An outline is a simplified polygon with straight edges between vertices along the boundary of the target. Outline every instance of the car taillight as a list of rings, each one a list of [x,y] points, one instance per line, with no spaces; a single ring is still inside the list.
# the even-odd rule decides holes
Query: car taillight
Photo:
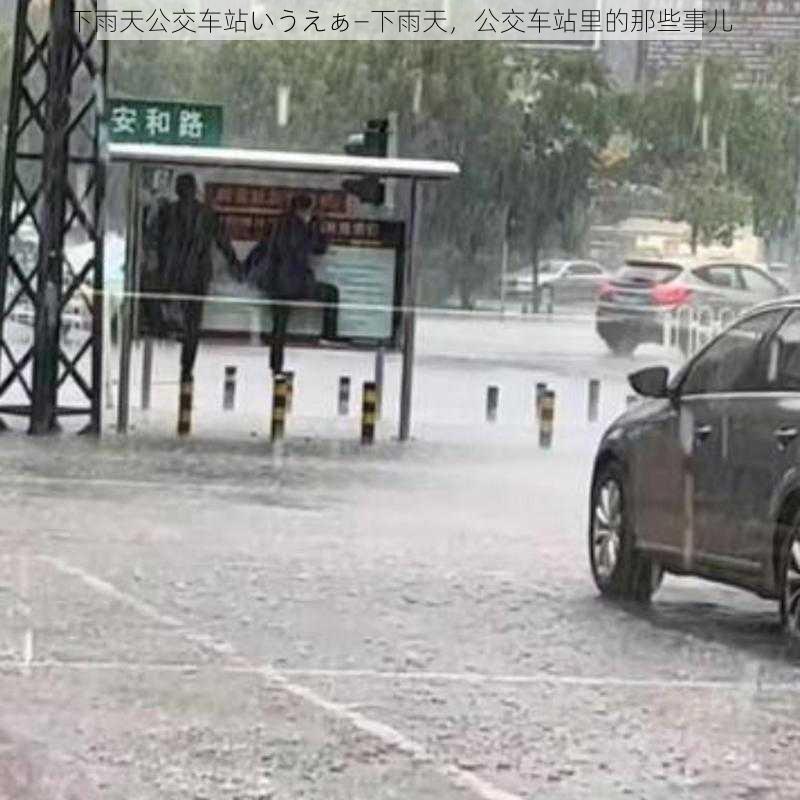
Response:
[[[599,290],[599,299],[609,299],[613,297],[614,291],[613,285],[609,282],[604,282],[601,286]]]
[[[657,305],[678,306],[688,302],[691,295],[691,289],[681,285],[671,284],[653,286],[652,293],[652,298]]]

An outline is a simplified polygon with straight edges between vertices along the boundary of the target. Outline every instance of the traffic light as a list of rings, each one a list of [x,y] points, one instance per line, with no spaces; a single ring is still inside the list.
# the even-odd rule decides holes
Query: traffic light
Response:
[[[389,123],[388,119],[374,119],[368,121],[366,128],[363,132],[349,135],[345,147],[345,152],[349,155],[365,157],[386,157],[388,148]],[[342,187],[345,191],[358,197],[361,202],[376,205],[382,205],[385,201],[385,186],[383,181],[374,176],[366,176],[358,179],[349,179],[342,182]]]
[[[345,152],[350,155],[370,157],[386,157],[388,146],[389,123],[388,119],[373,119],[368,121],[366,129],[360,133],[354,133],[349,136],[345,145]]]

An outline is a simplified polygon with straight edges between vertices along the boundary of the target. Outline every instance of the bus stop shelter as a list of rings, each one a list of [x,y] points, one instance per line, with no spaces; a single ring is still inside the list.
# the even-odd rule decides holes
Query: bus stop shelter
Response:
[[[112,143],[108,148],[111,161],[128,166],[125,291],[122,305],[117,430],[122,433],[128,432],[131,351],[133,335],[132,299],[136,291],[135,270],[130,267],[138,262],[139,204],[139,174],[142,167],[197,168],[270,173],[299,173],[348,177],[373,177],[401,181],[408,185],[409,196],[405,248],[405,265],[400,307],[401,321],[400,347],[402,360],[398,437],[402,442],[410,437],[418,277],[422,262],[419,241],[419,229],[422,216],[422,182],[449,179],[460,175],[459,165],[450,161],[423,159],[371,157],[216,147],[200,147],[173,145]]]

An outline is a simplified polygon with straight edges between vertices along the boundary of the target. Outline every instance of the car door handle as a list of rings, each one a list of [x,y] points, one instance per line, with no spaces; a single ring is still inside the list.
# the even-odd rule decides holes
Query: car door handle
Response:
[[[706,424],[702,425],[696,426],[694,432],[695,436],[698,440],[703,441],[712,433],[713,429],[711,425]]]
[[[778,443],[781,448],[784,448],[797,437],[799,432],[797,428],[784,426],[777,429],[773,432],[773,434]]]

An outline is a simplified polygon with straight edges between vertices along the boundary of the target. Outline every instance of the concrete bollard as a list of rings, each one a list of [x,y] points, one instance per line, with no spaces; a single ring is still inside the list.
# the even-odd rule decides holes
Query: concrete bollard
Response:
[[[591,422],[598,420],[599,407],[600,381],[592,378],[589,382],[588,391],[588,420]]]
[[[294,382],[294,371],[287,371],[283,373],[286,379],[286,414],[291,413],[293,404]]]
[[[226,366],[224,373],[223,406],[223,410],[233,410],[235,403],[236,374],[237,370],[236,366]]]
[[[540,415],[541,404],[542,398],[547,390],[547,384],[544,382],[537,382],[535,389],[535,416],[538,422]]]
[[[153,343],[152,339],[148,338],[144,340],[143,351],[142,375],[141,388],[141,406],[142,410],[148,410],[150,407],[153,365]]]
[[[499,403],[499,388],[496,386],[489,386],[487,389],[486,412],[486,419],[490,422],[495,422],[497,418],[498,407]]]
[[[552,390],[546,390],[543,395],[540,406],[539,421],[539,444],[541,448],[549,449],[552,444],[554,422],[555,402],[555,392]]]
[[[370,444],[374,443],[376,418],[377,394],[375,381],[363,383],[362,409],[361,444]]]
[[[177,433],[180,436],[185,436],[189,434],[191,430],[191,423],[193,392],[193,381],[190,380],[186,381],[182,381],[180,385],[179,406]]]
[[[349,413],[350,391],[350,378],[347,376],[341,376],[339,381],[338,404],[338,412],[340,416],[347,416]]]
[[[286,404],[287,394],[287,382],[285,376],[279,373],[275,375],[273,385],[273,397],[271,427],[271,440],[275,441],[283,438],[285,430]]]

